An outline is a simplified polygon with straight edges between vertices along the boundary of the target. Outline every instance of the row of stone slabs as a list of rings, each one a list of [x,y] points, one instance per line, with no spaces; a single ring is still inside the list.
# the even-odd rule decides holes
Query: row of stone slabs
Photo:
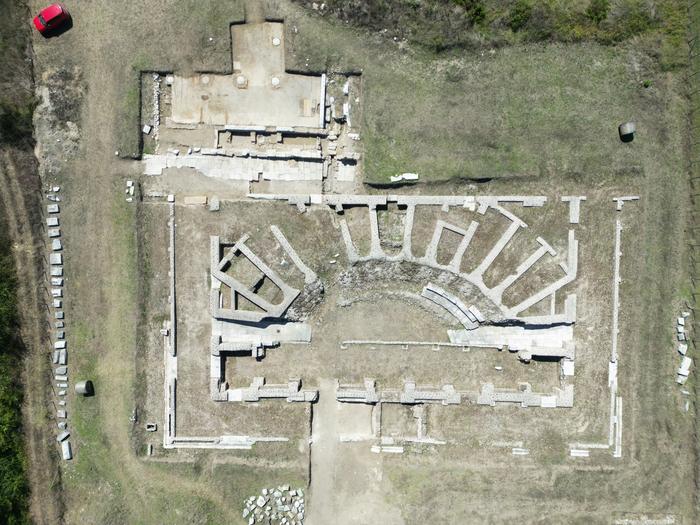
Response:
[[[465,399],[478,405],[494,406],[498,403],[516,403],[522,407],[563,408],[573,408],[574,385],[562,385],[562,388],[555,388],[552,394],[533,393],[530,383],[520,383],[516,390],[495,388],[492,383],[485,383],[477,394],[471,392],[457,391],[453,385],[447,384],[441,387],[427,386],[417,386],[415,381],[405,380],[403,390],[393,389],[377,390],[375,379],[365,379],[364,385],[338,385],[336,393],[336,399],[341,402],[374,404],[379,403],[397,403],[408,404],[439,403],[443,405],[461,404]]]
[[[366,379],[363,385],[337,385],[336,398],[340,402],[373,404],[380,403],[420,404],[427,403],[439,403],[443,405],[460,404],[465,401],[481,405],[494,406],[498,403],[516,403],[522,407],[565,408],[573,408],[574,387],[570,384],[562,384],[560,388],[555,388],[551,394],[546,394],[533,392],[530,383],[519,383],[517,389],[496,388],[492,383],[485,383],[479,392],[457,391],[451,383],[439,387],[428,385],[417,386],[415,382],[410,380],[404,381],[403,389],[391,389],[377,390],[375,379]],[[318,398],[318,390],[312,389],[302,390],[300,379],[290,379],[287,385],[266,385],[264,376],[255,377],[248,388],[227,389],[223,391],[212,387],[212,399],[216,401],[247,402],[257,402],[263,399],[284,399],[288,402],[315,402]]]
[[[46,197],[55,203],[47,205],[47,211],[48,217],[46,218],[47,234],[51,240],[50,267],[51,297],[54,320],[54,340],[52,350],[52,364],[57,366],[54,369],[54,379],[58,388],[57,394],[59,398],[56,413],[57,425],[60,432],[55,440],[60,443],[63,460],[71,460],[73,456],[71,444],[69,439],[70,433],[67,429],[67,421],[66,398],[68,386],[68,372],[67,363],[68,351],[65,336],[65,317],[63,308],[63,286],[64,282],[63,265],[63,245],[61,239],[60,221],[59,217],[60,209],[58,202],[60,198],[56,193],[60,192],[60,187],[54,186]]]

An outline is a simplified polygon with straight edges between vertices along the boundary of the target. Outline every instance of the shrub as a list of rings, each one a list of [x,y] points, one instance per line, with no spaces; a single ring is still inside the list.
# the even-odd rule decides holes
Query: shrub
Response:
[[[529,21],[531,17],[533,9],[530,0],[517,0],[510,12],[508,19],[508,26],[514,31],[518,31],[524,28]]]
[[[18,145],[24,142],[31,140],[33,129],[32,118],[35,104],[33,99],[20,104],[18,104],[0,99],[0,144]]]
[[[624,0],[619,7],[619,11],[615,25],[616,40],[620,41],[642,33],[652,28],[655,24],[655,19],[648,4],[643,0]]]
[[[478,24],[484,22],[486,15],[486,10],[482,0],[453,0],[454,3],[464,9],[467,17],[472,24]]]
[[[558,40],[562,32],[563,24],[560,23],[560,12],[556,12],[549,4],[542,3],[533,7],[526,27],[528,39],[532,41],[546,41],[551,39]]]
[[[591,1],[585,12],[587,18],[593,22],[596,26],[606,19],[610,11],[610,4],[609,0],[591,0]]]

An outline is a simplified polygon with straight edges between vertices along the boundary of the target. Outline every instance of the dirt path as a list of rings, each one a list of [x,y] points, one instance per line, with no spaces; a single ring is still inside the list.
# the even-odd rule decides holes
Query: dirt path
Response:
[[[111,44],[110,40],[98,39],[90,43],[90,32],[73,30],[60,45],[73,39],[73,52],[80,60],[85,82],[90,92],[83,102],[81,125],[82,146],[79,155],[70,161],[61,177],[65,190],[61,219],[65,243],[64,260],[70,286],[66,290],[66,314],[70,322],[67,338],[74,349],[79,346],[81,352],[72,359],[73,375],[94,361],[94,379],[100,392],[91,400],[92,408],[74,406],[72,413],[76,419],[78,410],[94,410],[94,416],[81,432],[73,420],[75,462],[65,465],[66,522],[117,523],[158,523],[171,510],[163,503],[167,499],[182,512],[199,499],[226,514],[233,508],[238,515],[238,502],[232,503],[208,483],[169,472],[140,460],[133,449],[131,416],[134,405],[133,380],[135,373],[137,307],[135,286],[136,258],[132,212],[123,201],[121,185],[126,178],[135,178],[140,168],[138,164],[114,156],[117,140],[115,135],[117,107],[120,97],[113,80],[112,64],[104,59]],[[98,19],[100,7],[86,5],[72,9],[75,19]],[[37,67],[40,72],[47,66],[42,55]],[[80,345],[76,344],[77,331],[82,331]],[[204,514],[196,509],[187,510],[200,517]],[[93,452],[94,447],[104,447],[101,452]]]
[[[309,504],[308,521],[309,525],[320,525],[333,523],[335,518],[334,499],[335,469],[338,443],[337,434],[337,403],[335,399],[335,385],[332,379],[322,379],[319,386],[319,401],[315,406],[312,432],[311,459],[311,498]]]
[[[131,493],[140,503],[130,502],[134,521],[148,520],[151,495],[177,491],[206,499],[223,508],[229,505],[221,496],[210,490],[210,486],[170,475],[162,470],[149,468],[135,456],[131,443],[131,426],[127,418],[134,405],[132,387],[134,373],[134,331],[124,327],[135,326],[136,318],[132,306],[136,300],[128,284],[135,276],[131,272],[135,267],[134,254],[123,251],[122,238],[128,234],[115,216],[118,212],[96,198],[84,197],[99,195],[136,166],[115,160],[113,153],[115,141],[113,130],[112,113],[104,111],[117,98],[107,82],[99,80],[109,78],[108,65],[99,63],[99,49],[95,48],[89,61],[95,67],[88,72],[90,85],[99,87],[87,101],[84,135],[88,142],[85,158],[76,163],[77,173],[86,175],[80,202],[71,201],[66,207],[68,242],[67,247],[69,264],[73,264],[75,279],[85,283],[91,282],[93,286],[81,286],[82,293],[73,314],[79,319],[99,327],[100,339],[110,351],[102,351],[97,373],[101,381],[101,392],[97,399],[100,414],[112,414],[102,419],[100,430],[111,442],[111,455],[119,460],[119,467],[111,470],[119,485],[126,487],[139,485],[140,489]],[[78,501],[74,499],[68,521],[78,521]],[[101,250],[91,250],[90,246],[100,245],[100,239],[115,239]],[[89,216],[89,222],[81,222],[81,216]],[[79,494],[71,494],[71,498],[77,498]]]
[[[319,401],[314,408],[311,456],[311,488],[307,519],[308,525],[363,525],[367,523],[381,523],[385,525],[404,525],[400,510],[385,499],[394,490],[390,483],[383,479],[383,455],[370,453],[370,443],[366,441],[355,443],[340,443],[342,428],[348,424],[349,413],[341,411],[341,405],[335,400],[335,379],[321,379],[319,389]]]
[[[21,174],[22,167],[17,167],[12,153],[5,151],[0,154],[0,187],[4,188],[0,193],[8,229],[13,240],[13,253],[18,280],[17,304],[20,316],[20,335],[26,350],[23,369],[24,399],[23,412],[26,448],[28,457],[28,476],[31,488],[30,499],[30,515],[35,524],[62,524],[62,502],[55,488],[60,486],[60,472],[56,467],[55,451],[51,446],[54,440],[48,418],[48,409],[45,386],[51,382],[47,356],[41,349],[48,347],[45,311],[43,307],[45,286],[36,286],[45,281],[38,254],[43,246],[32,229],[32,222],[25,198],[31,201],[32,196],[24,193],[40,188],[33,188],[27,184],[27,173]]]

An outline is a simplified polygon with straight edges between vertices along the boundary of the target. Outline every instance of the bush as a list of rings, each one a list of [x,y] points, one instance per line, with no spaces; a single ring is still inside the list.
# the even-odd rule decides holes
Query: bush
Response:
[[[33,127],[32,118],[35,105],[33,99],[23,104],[15,104],[11,102],[0,100],[0,144],[17,145],[32,140]]]
[[[565,27],[560,21],[559,13],[555,12],[548,4],[542,3],[533,7],[526,29],[528,39],[534,41],[561,40],[560,37]]]
[[[533,10],[532,5],[529,0],[517,0],[510,12],[508,19],[508,25],[512,30],[516,32],[524,28],[530,20]]]
[[[609,13],[610,9],[610,4],[609,0],[591,0],[590,4],[586,10],[586,17],[593,22],[596,26],[606,19]]]
[[[652,28],[656,22],[649,6],[644,0],[624,0],[619,7],[619,11],[615,25],[615,32],[616,40],[621,41],[644,32]]]
[[[464,9],[467,17],[472,24],[478,24],[483,22],[486,18],[486,10],[482,0],[453,0],[454,3]]]
[[[660,36],[649,51],[660,53],[663,67],[675,67],[683,64],[686,57],[685,40],[687,17],[686,3],[680,0],[588,0],[579,3],[562,0],[326,0],[326,13],[335,15],[341,20],[374,32],[392,29],[386,36],[396,36],[436,54],[504,45],[520,42],[565,42],[594,41],[606,45],[612,45],[635,36],[654,33]],[[312,5],[311,0],[295,0],[306,5]]]

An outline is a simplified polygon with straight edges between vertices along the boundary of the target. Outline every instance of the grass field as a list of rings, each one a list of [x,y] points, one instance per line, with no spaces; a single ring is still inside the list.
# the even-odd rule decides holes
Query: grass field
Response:
[[[308,59],[311,69],[322,70],[327,67],[363,71],[362,132],[366,152],[364,170],[365,182],[388,183],[389,176],[404,172],[418,172],[425,181],[443,181],[456,178],[485,180],[496,177],[548,177],[554,175],[577,177],[606,176],[635,172],[641,166],[637,154],[620,148],[616,126],[625,120],[635,120],[652,148],[658,147],[650,157],[669,154],[663,146],[669,123],[663,113],[670,103],[673,112],[683,105],[674,76],[662,70],[658,62],[642,50],[654,51],[654,44],[646,39],[611,47],[591,43],[513,46],[435,58],[432,54],[404,47],[375,34],[367,38],[325,18],[299,19],[299,32],[293,40],[295,57],[301,61]]]
[[[690,159],[689,173],[694,196],[691,219],[693,246],[691,256],[691,274],[695,280],[691,295],[692,303],[696,305],[697,296],[700,292],[700,285],[697,280],[698,268],[695,258],[697,253],[698,232],[697,225],[697,214],[700,209],[700,202],[695,196],[698,181],[700,177],[700,129],[700,92],[697,88],[700,71],[700,55],[698,51],[700,43],[700,14],[697,9],[691,12],[689,39],[692,44],[690,51],[690,64],[688,75],[687,87],[690,91],[689,95],[691,110],[690,115],[689,154]],[[689,389],[694,392],[696,417],[700,416],[700,391],[697,380],[690,380]],[[697,476],[700,472],[700,440],[696,440],[695,472]],[[700,515],[700,493],[695,491],[695,507],[696,515]],[[700,325],[696,316],[693,328],[697,335]]]
[[[10,239],[4,217],[5,211],[0,203],[0,513],[3,523],[16,524],[28,523],[28,483],[26,477],[26,457],[22,433],[17,430],[22,428],[22,416],[21,411],[23,392],[16,370],[21,369],[23,355],[21,343],[18,332],[18,314],[16,304],[16,277]]]

